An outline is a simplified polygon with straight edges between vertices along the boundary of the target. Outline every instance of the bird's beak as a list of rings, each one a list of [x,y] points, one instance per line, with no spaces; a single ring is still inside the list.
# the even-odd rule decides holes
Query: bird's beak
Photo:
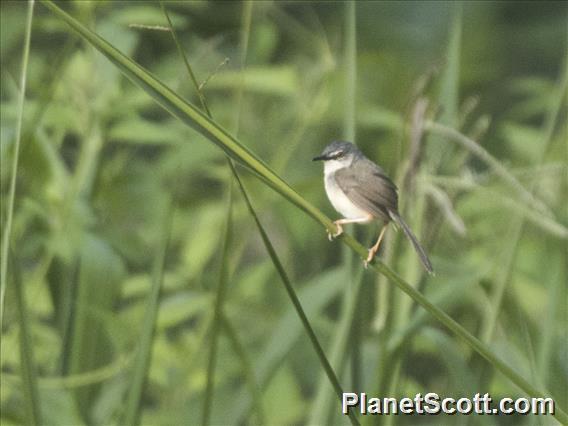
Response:
[[[320,155],[315,157],[311,160],[314,161],[318,161],[327,160],[327,156],[325,155]]]

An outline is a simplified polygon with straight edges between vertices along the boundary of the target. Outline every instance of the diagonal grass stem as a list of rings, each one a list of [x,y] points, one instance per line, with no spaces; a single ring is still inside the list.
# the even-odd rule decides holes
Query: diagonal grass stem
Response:
[[[188,103],[144,69],[119,51],[113,46],[57,6],[51,0],[41,0],[43,4],[103,54],[130,79],[148,93],[152,98],[173,115],[189,125],[219,147],[229,155],[253,171],[262,181],[332,232],[337,231],[329,218],[295,191],[280,177],[275,173],[255,154],[194,106]],[[370,266],[374,270],[384,275],[423,308],[476,351],[499,371],[530,396],[545,396],[506,363],[495,355],[493,351],[440,309],[434,305],[422,294],[380,261],[375,260]],[[364,260],[368,251],[350,235],[344,234],[338,240],[350,247]],[[558,406],[554,416],[562,423],[568,423],[568,415]]]

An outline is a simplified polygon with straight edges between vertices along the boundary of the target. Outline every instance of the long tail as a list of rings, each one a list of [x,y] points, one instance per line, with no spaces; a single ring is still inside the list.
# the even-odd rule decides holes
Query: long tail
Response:
[[[431,263],[425,251],[420,244],[415,236],[399,214],[393,211],[389,211],[391,217],[403,230],[406,237],[410,240],[424,267],[428,273],[433,274],[433,268]]]

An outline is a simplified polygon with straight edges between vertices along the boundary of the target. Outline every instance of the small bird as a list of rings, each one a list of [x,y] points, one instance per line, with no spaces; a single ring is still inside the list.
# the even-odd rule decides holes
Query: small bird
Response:
[[[378,250],[388,224],[392,220],[400,226],[412,244],[426,270],[432,275],[433,269],[426,253],[408,226],[398,212],[398,202],[397,187],[381,168],[369,159],[352,143],[343,141],[335,141],[325,147],[322,154],[312,159],[315,161],[324,160],[324,179],[326,192],[332,206],[345,217],[334,222],[338,230],[335,234],[327,233],[330,240],[342,234],[343,230],[342,225],[352,223],[368,223],[374,220],[382,221],[383,225],[376,243],[369,251],[365,266],[373,259]]]

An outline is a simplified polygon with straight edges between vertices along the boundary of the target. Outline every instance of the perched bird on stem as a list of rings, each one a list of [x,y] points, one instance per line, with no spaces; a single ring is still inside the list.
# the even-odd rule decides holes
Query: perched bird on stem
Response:
[[[325,148],[321,154],[312,161],[324,161],[324,179],[326,192],[332,206],[345,217],[334,222],[338,230],[335,234],[327,233],[330,240],[340,235],[343,231],[342,225],[353,223],[359,223],[364,224],[377,220],[383,223],[377,242],[369,249],[369,253],[365,263],[365,267],[373,259],[379,248],[389,221],[393,221],[401,227],[413,246],[427,272],[432,274],[433,270],[430,260],[415,236],[398,212],[398,198],[396,186],[380,167],[370,160],[352,143],[343,141],[334,141]]]

